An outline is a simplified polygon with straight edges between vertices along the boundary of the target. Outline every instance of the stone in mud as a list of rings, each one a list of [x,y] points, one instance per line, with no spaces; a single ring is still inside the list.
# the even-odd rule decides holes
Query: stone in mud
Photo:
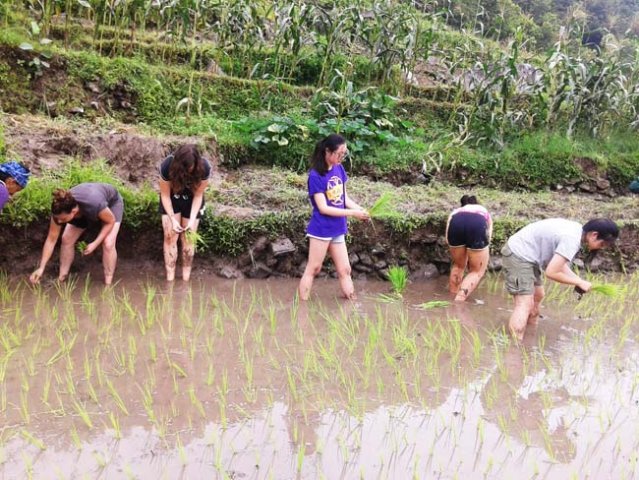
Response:
[[[371,248],[371,253],[372,255],[377,257],[381,257],[385,256],[386,253],[384,249],[381,245],[378,244]]]
[[[68,110],[68,111],[70,114],[79,115],[84,114],[84,108],[80,107],[73,107]]]
[[[350,253],[349,256],[349,262],[351,266],[356,264],[360,261],[359,256],[357,253]]]
[[[598,178],[596,181],[596,185],[599,190],[605,190],[609,189],[611,185],[609,181],[607,179],[603,178]]]
[[[389,266],[387,262],[383,260],[378,260],[374,265],[374,269],[379,271],[384,269]]]
[[[360,262],[362,265],[370,268],[374,266],[374,263],[370,255],[366,253],[359,254]]]
[[[355,271],[363,273],[369,273],[373,272],[373,268],[362,263],[361,263],[354,265],[354,267],[353,267]]]
[[[379,277],[383,280],[389,280],[389,272],[388,268],[385,268],[377,271]]]
[[[231,265],[227,264],[227,265],[222,266],[218,273],[218,275],[224,278],[229,279],[240,279],[244,277],[241,271],[235,267]]]
[[[578,185],[578,186],[581,191],[588,193],[593,193],[595,189],[593,187],[590,183],[586,182],[583,182]]]
[[[272,254],[276,257],[290,253],[295,252],[296,248],[292,241],[288,238],[284,237],[278,239],[271,243],[271,248]]]
[[[432,263],[430,263],[420,268],[411,274],[411,278],[418,280],[427,280],[437,278],[439,275],[439,271],[436,265]]]
[[[278,259],[275,257],[271,255],[268,255],[264,263],[266,264],[266,266],[272,269],[275,268],[278,263]]]
[[[251,249],[254,255],[261,253],[266,249],[269,243],[268,238],[265,236],[261,236],[252,244]]]
[[[256,262],[250,269],[247,273],[247,277],[254,279],[263,279],[267,278],[271,276],[273,272],[269,267],[262,262]]]

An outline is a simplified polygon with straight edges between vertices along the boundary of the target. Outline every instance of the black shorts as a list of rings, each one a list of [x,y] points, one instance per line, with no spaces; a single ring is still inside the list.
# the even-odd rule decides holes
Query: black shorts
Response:
[[[488,223],[486,218],[480,214],[468,212],[459,212],[451,217],[448,229],[447,242],[450,247],[464,247],[474,250],[481,250],[485,248],[489,245],[488,232]]]
[[[172,194],[170,195],[173,210],[175,214],[180,214],[184,218],[190,218],[193,199],[193,195],[181,194],[178,195]],[[196,216],[197,219],[200,219],[204,210],[205,202],[203,198],[201,207]],[[160,197],[159,211],[163,215],[167,215]]]

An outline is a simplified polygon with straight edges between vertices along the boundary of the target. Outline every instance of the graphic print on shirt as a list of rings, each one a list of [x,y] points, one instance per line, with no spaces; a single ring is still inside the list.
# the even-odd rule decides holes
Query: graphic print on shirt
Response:
[[[339,206],[343,205],[344,201],[344,188],[342,180],[340,177],[335,175],[330,178],[327,183],[326,197],[330,203],[334,206]]]

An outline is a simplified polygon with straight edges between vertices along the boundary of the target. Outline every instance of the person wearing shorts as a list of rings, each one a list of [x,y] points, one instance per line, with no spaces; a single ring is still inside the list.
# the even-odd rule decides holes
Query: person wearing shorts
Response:
[[[301,300],[308,300],[315,276],[320,272],[327,252],[330,254],[335,266],[343,296],[348,299],[355,299],[355,293],[351,275],[351,269],[345,239],[347,232],[347,217],[353,217],[362,220],[370,219],[369,214],[347,195],[345,186],[349,179],[341,163],[348,153],[346,141],[341,135],[332,134],[317,143],[312,158],[308,181],[308,192],[313,211],[306,232],[309,242],[309,255],[307,265],[299,284],[298,291]]]
[[[452,261],[452,265],[449,280],[449,291],[455,295],[455,301],[462,302],[475,290],[486,271],[489,259],[489,247],[492,230],[492,219],[487,209],[478,203],[475,195],[464,195],[461,199],[461,207],[454,210],[448,218],[446,230],[446,237]],[[468,274],[464,277],[465,268],[468,268]]]
[[[514,298],[515,305],[509,321],[509,329],[517,340],[522,341],[527,324],[535,324],[539,313],[539,307],[544,295],[542,272],[550,279],[563,284],[573,285],[585,292],[590,290],[591,284],[574,273],[569,267],[582,245],[593,251],[612,246],[619,235],[619,230],[616,224],[611,220],[603,218],[592,219],[582,226],[580,223],[560,218],[540,220],[526,226],[510,237],[502,250],[506,289]]]
[[[124,205],[123,200],[116,188],[111,185],[103,183],[82,183],[68,190],[59,189],[54,192],[51,210],[52,214],[48,233],[43,249],[39,267],[31,275],[29,280],[33,283],[38,283],[54,250],[58,239],[63,229],[60,253],[60,263],[59,280],[64,281],[68,277],[69,271],[75,255],[75,245],[88,226],[95,223],[100,223],[101,227],[97,237],[83,250],[82,255],[90,255],[102,244],[103,258],[104,280],[107,285],[112,284],[117,261],[116,241],[124,213]]]
[[[187,144],[181,146],[171,155],[164,160],[160,166],[160,207],[164,236],[163,249],[167,281],[174,281],[178,252],[178,239],[182,247],[182,254],[181,259],[183,280],[189,281],[195,252],[195,247],[186,234],[187,231],[196,232],[204,209],[204,195],[211,172],[211,165],[201,154],[198,147],[192,144]]]

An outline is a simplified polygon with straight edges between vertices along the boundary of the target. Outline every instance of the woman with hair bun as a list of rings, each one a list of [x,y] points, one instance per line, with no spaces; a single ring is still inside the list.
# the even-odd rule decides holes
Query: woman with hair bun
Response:
[[[460,202],[462,206],[454,210],[448,218],[446,230],[446,237],[452,260],[452,265],[449,280],[449,291],[455,295],[455,301],[463,303],[476,288],[487,269],[489,258],[489,246],[492,233],[492,219],[487,209],[478,203],[475,195],[463,195]],[[469,271],[465,278],[464,274],[467,267]]]
[[[178,238],[182,242],[182,255],[181,260],[183,280],[188,281],[190,277],[195,250],[195,246],[186,234],[187,231],[196,232],[204,209],[204,194],[207,187],[211,171],[211,165],[201,154],[197,146],[192,144],[187,144],[181,146],[164,160],[160,166],[160,210],[164,235],[163,249],[167,281],[174,281],[178,252]]]
[[[112,284],[117,261],[116,239],[119,231],[123,216],[124,206],[123,200],[118,191],[112,185],[101,183],[82,183],[68,190],[58,189],[53,194],[51,210],[52,214],[47,237],[44,244],[39,267],[31,275],[29,280],[33,283],[39,283],[49,259],[52,255],[61,232],[63,231],[60,252],[60,268],[58,280],[63,281],[67,279],[75,253],[75,245],[88,226],[94,223],[101,223],[101,228],[96,238],[81,253],[86,256],[92,254],[101,244],[103,249],[104,280],[106,285]]]

